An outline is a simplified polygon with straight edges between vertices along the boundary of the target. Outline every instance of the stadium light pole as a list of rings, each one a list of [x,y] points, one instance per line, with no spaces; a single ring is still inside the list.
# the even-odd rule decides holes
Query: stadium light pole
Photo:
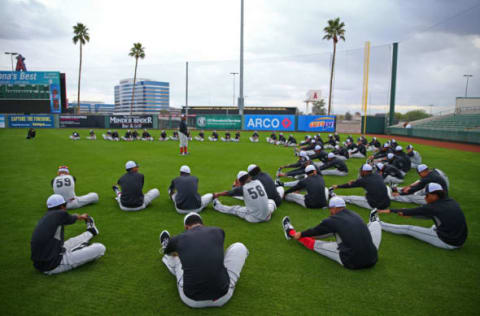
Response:
[[[244,70],[243,66],[244,61],[243,59],[244,49],[243,45],[244,39],[243,33],[244,29],[244,0],[241,0],[241,9],[240,42],[240,71],[239,82],[240,80],[239,95],[238,102],[239,114],[243,116],[244,108],[244,93],[243,88]]]
[[[13,56],[18,55],[18,53],[16,52],[5,52],[6,55],[10,55],[11,57],[11,62],[12,72],[14,71],[13,62]]]
[[[470,78],[474,76],[470,74],[464,74],[463,77],[466,77],[467,80],[466,81],[465,95],[465,99],[467,98],[468,92],[468,83]]]
[[[236,77],[234,77],[240,73],[237,72],[232,72],[229,74],[233,75],[233,103],[233,107],[235,107],[235,85]],[[228,108],[227,110],[227,116],[228,114]]]

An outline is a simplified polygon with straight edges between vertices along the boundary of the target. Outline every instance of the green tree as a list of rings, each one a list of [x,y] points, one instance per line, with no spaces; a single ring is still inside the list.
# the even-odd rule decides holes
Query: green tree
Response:
[[[135,59],[135,65],[134,78],[132,90],[132,95],[130,109],[130,116],[131,114],[132,116],[135,91],[136,76],[137,72],[138,60],[140,57],[141,59],[145,58],[145,48],[144,46],[143,48],[141,43],[134,43],[133,46],[130,51],[129,56],[134,57]]]
[[[316,115],[324,115],[326,114],[325,103],[324,99],[320,99],[322,100],[312,102],[312,113]]]
[[[328,40],[333,40],[333,54],[331,66],[330,84],[329,97],[328,112],[329,116],[331,112],[332,91],[333,79],[335,62],[336,52],[336,45],[340,38],[345,42],[345,28],[344,30],[345,24],[341,22],[339,17],[333,20],[328,20],[328,25],[324,28],[325,36],[322,38]]]
[[[79,73],[78,81],[77,102],[77,114],[80,110],[80,91],[81,81],[82,59],[82,46],[86,44],[87,41],[88,43],[90,38],[89,36],[88,29],[85,25],[81,23],[77,23],[77,24],[73,26],[73,34],[74,32],[73,43],[75,44],[79,43],[80,51]]]
[[[422,119],[430,117],[431,115],[425,112],[427,111],[424,110],[411,110],[413,111],[409,111],[403,115],[403,120],[408,121],[413,121]]]
[[[350,121],[352,120],[352,116],[350,112],[346,112],[345,115],[345,120]]]

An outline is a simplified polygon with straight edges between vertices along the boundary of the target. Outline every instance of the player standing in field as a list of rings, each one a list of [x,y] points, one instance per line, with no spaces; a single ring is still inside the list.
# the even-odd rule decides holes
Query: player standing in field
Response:
[[[45,274],[50,275],[62,273],[73,269],[103,256],[106,250],[105,245],[98,243],[88,244],[91,239],[99,233],[92,217],[85,213],[80,215],[75,214],[71,215],[66,212],[66,203],[62,196],[57,194],[53,194],[48,198],[47,203],[48,212],[39,220],[32,235],[31,242],[31,259],[35,268]],[[86,231],[75,237],[71,238],[64,242],[64,225],[71,225],[78,220],[84,220],[86,223]]]
[[[98,202],[99,198],[97,193],[92,192],[82,196],[76,196],[75,191],[75,185],[76,179],[70,174],[67,166],[60,166],[57,172],[57,176],[51,182],[53,189],[54,193],[62,196],[66,202],[67,209],[74,209],[82,207],[86,205]]]
[[[224,245],[225,233],[221,228],[204,226],[201,216],[196,213],[190,213],[184,217],[184,232],[171,238],[167,230],[162,231],[159,237],[163,250],[165,254],[162,259],[168,270],[176,277],[178,290],[181,300],[188,306],[193,308],[214,307],[220,307],[227,303],[233,295],[235,288],[248,255],[248,249],[241,243],[237,242],[231,245],[224,252]]]
[[[325,219],[317,226],[301,232],[295,231],[288,216],[284,217],[282,221],[283,229],[287,240],[293,239],[297,240],[307,248],[316,252],[332,260],[349,269],[357,269],[368,268],[374,266],[378,259],[378,251],[381,241],[381,229],[379,220],[375,210],[371,212],[369,223],[366,225],[358,214],[350,210],[346,209],[345,201],[338,197],[333,197],[329,202],[329,206],[330,216]],[[335,236],[336,242],[328,242],[315,239],[314,237],[321,238],[331,237],[329,236]]]
[[[237,176],[238,183],[236,185],[232,190],[219,193],[214,193],[214,197],[213,206],[215,210],[223,213],[235,215],[246,220],[246,221],[254,223],[269,221],[273,212],[275,211],[276,205],[274,201],[269,199],[262,184],[259,180],[253,180],[246,171],[240,171]],[[242,196],[245,203],[245,206],[236,205],[232,206],[223,205],[217,198],[221,196]]]
[[[185,214],[192,212],[199,213],[213,200],[213,196],[210,192],[202,196],[198,195],[198,178],[192,175],[189,166],[183,165],[180,169],[180,176],[173,179],[168,190],[170,197],[173,202],[178,213]]]
[[[188,148],[187,150],[188,144],[188,128],[186,122],[186,116],[182,115],[179,127],[180,148],[180,155],[188,155]]]

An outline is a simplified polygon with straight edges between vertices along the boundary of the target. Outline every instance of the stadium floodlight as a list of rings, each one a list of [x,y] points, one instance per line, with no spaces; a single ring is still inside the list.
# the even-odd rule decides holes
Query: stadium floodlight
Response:
[[[466,98],[467,98],[468,92],[468,83],[470,78],[474,76],[470,74],[464,74],[463,76],[467,78],[466,82],[465,97]]]
[[[11,57],[11,62],[12,72],[14,71],[13,62],[13,56],[15,56],[19,54],[16,52],[5,52],[6,55],[10,55]]]

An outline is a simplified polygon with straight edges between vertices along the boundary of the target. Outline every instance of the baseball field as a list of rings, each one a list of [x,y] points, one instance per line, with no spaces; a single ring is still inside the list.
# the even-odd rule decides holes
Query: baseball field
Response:
[[[261,143],[250,143],[244,131],[240,143],[190,142],[189,156],[179,156],[178,142],[107,142],[102,139],[86,141],[87,130],[80,131],[83,140],[73,141],[67,138],[73,130],[61,129],[38,130],[35,140],[25,140],[25,129],[0,129],[1,152],[0,159],[1,180],[0,191],[1,218],[0,269],[0,313],[7,315],[261,315],[478,315],[480,306],[480,193],[480,153],[413,144],[427,165],[443,170],[450,178],[450,195],[459,202],[466,216],[469,235],[463,248],[453,251],[439,249],[409,237],[383,233],[376,267],[365,270],[349,270],[293,241],[285,239],[281,226],[282,217],[289,214],[296,229],[301,230],[314,226],[328,216],[328,211],[305,209],[286,201],[275,211],[269,223],[251,224],[237,217],[216,212],[210,204],[201,214],[205,224],[223,228],[226,233],[225,247],[237,241],[243,242],[249,250],[249,255],[232,299],[222,308],[194,310],[183,304],[178,295],[175,278],[169,273],[161,261],[159,234],[164,228],[174,235],[183,231],[183,216],[176,212],[167,194],[167,188],[182,164],[187,164],[200,180],[199,187],[200,194],[230,189],[236,173],[254,163],[273,176],[279,166],[296,161],[292,149],[270,145],[265,142],[266,133],[261,133]],[[67,165],[76,179],[76,195],[97,192],[100,198],[99,202],[76,211],[93,215],[100,233],[91,241],[102,242],[107,248],[105,256],[94,262],[60,275],[46,276],[35,270],[30,259],[30,240],[33,229],[46,210],[45,200],[53,192],[50,184],[59,165]],[[113,197],[112,186],[124,172],[126,160],[135,160],[145,176],[144,191],[157,187],[161,194],[146,210],[129,213],[121,211]],[[347,163],[350,170],[348,177],[325,176],[326,185],[341,184],[356,178],[363,159],[350,159]],[[393,223],[431,226],[433,222],[384,214],[380,219]],[[79,222],[65,228],[65,239],[85,231],[85,223]],[[361,189],[337,190],[342,195],[364,195]],[[347,205],[367,221],[369,212],[355,206]],[[410,183],[419,178],[413,169],[407,175],[405,183]],[[221,201],[230,205],[244,202],[222,196]],[[392,207],[411,207],[415,205],[392,202]],[[297,139],[303,138],[303,134],[297,133]],[[96,130],[98,138],[103,131]],[[152,134],[158,138],[159,131]]]

